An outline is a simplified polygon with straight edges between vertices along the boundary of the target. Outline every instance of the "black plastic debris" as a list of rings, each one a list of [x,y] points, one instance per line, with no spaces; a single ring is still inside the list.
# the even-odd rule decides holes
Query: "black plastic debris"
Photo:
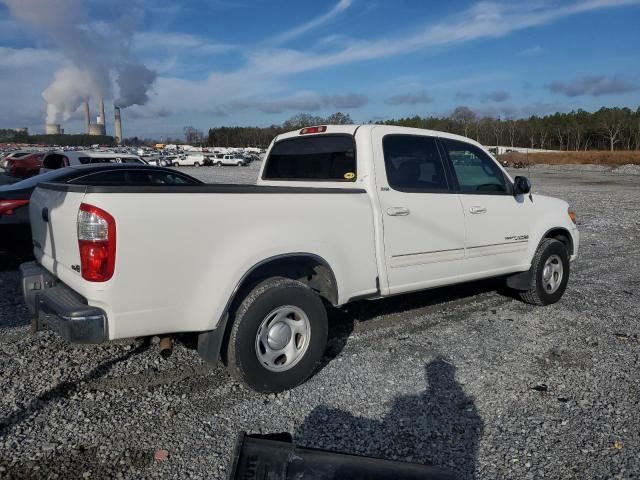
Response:
[[[247,435],[243,432],[237,438],[233,462],[229,477],[230,480],[250,479],[277,480],[309,479],[318,480],[385,480],[389,479],[404,480],[455,480],[452,474],[436,468],[417,464],[366,457],[323,450],[297,447],[290,442],[286,434],[271,436]]]
[[[548,387],[546,384],[542,383],[529,388],[531,388],[533,390],[541,392],[546,392],[548,391]]]

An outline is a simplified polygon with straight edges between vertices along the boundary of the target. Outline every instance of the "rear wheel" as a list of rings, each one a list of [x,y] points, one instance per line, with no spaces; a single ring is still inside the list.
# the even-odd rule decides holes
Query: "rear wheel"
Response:
[[[540,243],[532,261],[531,269],[531,282],[528,290],[520,293],[522,300],[528,303],[538,305],[547,305],[558,302],[566,289],[570,272],[570,266],[569,257],[566,246],[558,240],[546,238]]]
[[[223,165],[222,162],[217,162],[216,166],[217,165],[218,166],[222,166]]]
[[[259,284],[248,293],[236,311],[227,346],[227,366],[233,376],[254,390],[261,392],[277,392],[292,388],[302,383],[313,373],[325,350],[327,338],[327,318],[326,311],[318,295],[306,285],[298,281],[279,277],[275,277],[266,280]]]
[[[174,162],[173,165],[174,167],[178,167],[180,164],[178,162]]]
[[[199,167],[200,165],[200,163],[198,162],[194,162],[194,167]]]

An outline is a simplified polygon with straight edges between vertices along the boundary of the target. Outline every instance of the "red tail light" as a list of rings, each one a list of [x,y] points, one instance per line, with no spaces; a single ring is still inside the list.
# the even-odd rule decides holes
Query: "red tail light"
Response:
[[[94,282],[102,282],[110,280],[114,274],[116,255],[116,226],[114,218],[104,210],[89,204],[82,203],[78,212],[77,225],[77,231],[81,262],[81,274],[84,279]]]
[[[13,215],[16,208],[21,207],[28,204],[30,200],[0,200],[0,215]]]

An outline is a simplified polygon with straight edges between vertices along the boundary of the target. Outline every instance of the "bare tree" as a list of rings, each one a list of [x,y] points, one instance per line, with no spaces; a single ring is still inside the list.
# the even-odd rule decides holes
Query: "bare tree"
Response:
[[[202,144],[204,136],[203,131],[199,130],[192,126],[186,126],[183,130],[186,143],[191,145]]]
[[[336,113],[329,115],[326,120],[326,124],[337,125],[344,125],[353,124],[353,120],[351,118],[349,114],[344,114],[341,112],[336,112]]]
[[[476,122],[476,114],[469,108],[465,106],[459,106],[454,110],[450,116],[451,120],[461,125],[463,130],[464,136],[468,137],[471,126]]]
[[[507,130],[509,139],[509,143],[512,148],[514,147],[516,134],[517,130],[517,124],[515,120],[511,119],[507,121]]]
[[[500,118],[491,121],[491,126],[495,137],[496,143],[496,147],[500,145],[502,141],[502,137],[505,127],[504,123],[502,122]]]
[[[609,141],[610,150],[613,151],[616,144],[620,141],[620,137],[623,126],[622,118],[618,111],[611,109],[601,109],[601,120],[602,136]]]
[[[563,150],[565,135],[562,127],[560,126],[556,126],[556,128],[555,133],[559,143],[560,149],[561,150]],[[568,151],[568,147],[567,145],[567,149]]]

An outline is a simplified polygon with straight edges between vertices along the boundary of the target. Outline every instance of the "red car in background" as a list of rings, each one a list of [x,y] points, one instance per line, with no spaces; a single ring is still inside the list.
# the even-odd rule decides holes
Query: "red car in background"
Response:
[[[28,178],[38,174],[41,167],[43,158],[46,152],[35,152],[16,158],[8,158],[6,162],[5,169],[8,175],[22,179]]]

